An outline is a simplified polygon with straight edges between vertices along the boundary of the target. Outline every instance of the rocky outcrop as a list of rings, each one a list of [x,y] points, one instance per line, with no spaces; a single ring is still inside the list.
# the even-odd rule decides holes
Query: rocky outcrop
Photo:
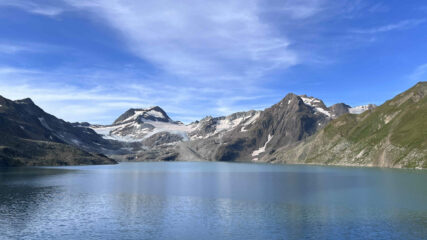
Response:
[[[45,113],[42,109],[35,105],[31,99],[26,99],[14,101],[9,100],[0,96],[0,147],[1,151],[0,158],[0,165],[33,165],[37,163],[39,165],[48,165],[107,163],[115,163],[115,161],[107,158],[103,155],[98,155],[101,151],[108,154],[114,151],[120,151],[121,145],[117,143],[116,144],[104,139],[89,128],[76,126],[72,124],[59,119],[49,114]]]
[[[333,117],[334,118],[338,117],[344,114],[349,113],[349,109],[351,109],[351,107],[350,106],[343,103],[338,103],[336,104],[335,104],[330,107],[329,108],[329,112],[330,110],[331,114]]]

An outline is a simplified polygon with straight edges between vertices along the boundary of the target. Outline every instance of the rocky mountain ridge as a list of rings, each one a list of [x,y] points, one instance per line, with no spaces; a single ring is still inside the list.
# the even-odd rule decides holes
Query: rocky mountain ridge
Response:
[[[119,141],[126,145],[132,153],[114,157],[124,160],[144,161],[173,160],[244,161],[257,161],[268,151],[300,141],[313,134],[319,129],[323,127],[332,119],[349,112],[352,108],[344,103],[336,104],[328,108],[320,99],[303,95],[288,94],[282,101],[263,111],[238,112],[224,117],[213,117],[209,116],[187,125],[171,120],[164,110],[159,107],[154,107],[146,109],[130,109],[120,116],[112,125],[102,126],[89,126],[95,131],[107,139]],[[157,118],[152,117],[154,114]]]
[[[305,141],[292,146],[285,146],[266,156],[263,160],[269,162],[292,163],[363,166],[393,167],[400,168],[427,168],[427,82],[421,82],[410,89],[400,94],[376,108],[359,115],[349,114],[344,115],[330,122],[327,126]]]
[[[207,117],[186,125],[178,121],[173,121],[164,110],[157,106],[146,108],[130,109],[117,118],[111,125],[92,125],[88,123],[68,123],[44,112],[29,99],[11,101],[0,97],[0,131],[4,133],[0,139],[0,164],[7,165],[62,165],[112,163],[104,154],[119,161],[240,161],[329,164],[344,165],[427,168],[425,162],[427,145],[424,140],[427,136],[427,132],[417,130],[414,126],[427,129],[424,123],[426,111],[425,96],[426,82],[421,82],[413,88],[380,106],[368,105],[354,107],[341,103],[327,107],[322,100],[304,95],[289,94],[279,102],[264,110],[241,112],[222,117]],[[409,132],[415,137],[404,144],[396,144],[396,139],[407,139],[403,134]],[[417,121],[414,125],[403,124],[412,121]],[[381,139],[377,143],[371,139]],[[419,112],[414,115],[413,111]]]
[[[0,166],[39,165],[64,165],[87,164],[116,163],[100,153],[109,154],[120,149],[120,145],[107,141],[90,129],[85,127],[77,127],[69,123],[59,119],[45,112],[37,106],[29,98],[21,100],[13,101],[0,96]]]

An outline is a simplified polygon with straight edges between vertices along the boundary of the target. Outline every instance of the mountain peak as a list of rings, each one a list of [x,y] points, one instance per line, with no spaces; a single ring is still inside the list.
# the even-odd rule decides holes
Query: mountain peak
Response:
[[[13,101],[19,104],[28,104],[35,105],[31,98],[24,98],[24,99]]]
[[[322,100],[319,99],[311,96],[303,95],[298,96],[302,99],[305,104],[310,106],[318,108],[327,109],[325,105]]]
[[[281,101],[276,104],[276,105],[280,105],[280,106],[284,104],[282,103],[290,104],[294,100],[298,101],[300,99],[297,94],[292,93],[288,93]]]
[[[114,121],[114,124],[119,124],[132,121],[137,121],[139,122],[148,121],[173,122],[172,120],[163,109],[158,106],[151,106],[153,107],[145,108],[132,108],[128,110],[124,113],[118,118]]]

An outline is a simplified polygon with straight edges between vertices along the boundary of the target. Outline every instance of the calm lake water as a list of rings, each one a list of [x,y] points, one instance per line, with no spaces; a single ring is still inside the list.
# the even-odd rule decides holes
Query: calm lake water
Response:
[[[427,171],[381,169],[373,168],[353,168],[206,162],[159,162],[155,163],[123,163],[118,165],[100,166],[0,169],[0,239],[213,239],[427,239]]]

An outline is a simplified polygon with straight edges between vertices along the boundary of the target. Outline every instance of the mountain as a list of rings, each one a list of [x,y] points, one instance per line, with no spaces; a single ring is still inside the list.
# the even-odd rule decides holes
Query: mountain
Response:
[[[175,122],[168,116],[164,110],[157,106],[144,109],[130,109],[117,118],[112,125],[103,126],[101,125],[97,125],[91,126],[91,128],[106,139],[116,140],[123,142],[138,142],[143,141],[160,132],[168,133],[171,135],[175,135],[181,140],[188,138],[186,134],[189,130],[189,127],[179,122]]]
[[[294,94],[288,94],[283,100],[269,108],[261,112],[259,117],[249,125],[245,126],[244,131],[240,128],[227,133],[222,136],[217,147],[209,151],[215,153],[207,158],[210,160],[229,161],[238,161],[257,160],[267,152],[273,150],[278,147],[301,140],[313,134],[328,121],[328,116],[319,111],[314,107],[305,104],[302,98]]]
[[[127,111],[120,116],[119,117],[119,118],[114,121],[114,124],[122,124],[128,122],[135,121],[140,122],[138,121],[142,121],[167,122],[173,122],[163,109],[157,106],[156,106],[145,109],[134,109],[132,108]]]
[[[285,163],[300,163],[344,165],[390,167],[421,168],[427,168],[427,82],[420,82],[415,86],[376,108],[366,111],[360,115],[346,114],[330,122],[327,126],[305,141],[292,146],[284,146],[262,160]]]
[[[288,94],[282,101],[263,111],[238,112],[225,117],[213,117],[209,116],[187,125],[174,121],[158,106],[145,109],[130,109],[121,115],[113,124],[105,126],[89,126],[105,138],[122,142],[133,153],[113,157],[123,160],[149,161],[176,160],[243,161],[256,161],[262,158],[266,153],[302,140],[310,136],[323,127],[331,120],[350,111],[351,107],[345,104],[336,104],[328,108],[320,99],[303,95]]]
[[[108,163],[112,161],[102,154],[121,161],[187,161],[191,160],[220,161],[245,161],[299,163],[397,167],[425,167],[425,123],[425,83],[420,83],[413,88],[380,106],[368,105],[353,107],[343,103],[338,103],[328,107],[320,99],[304,95],[289,94],[278,103],[262,111],[239,112],[227,116],[217,117],[210,116],[186,125],[181,122],[172,120],[163,109],[157,106],[146,108],[131,108],[118,117],[111,125],[92,125],[88,123],[68,123],[44,112],[29,99],[11,101],[4,98],[0,98],[0,130],[3,134],[0,138],[0,165],[59,165]]]
[[[39,165],[65,165],[88,164],[98,164],[115,163],[115,161],[99,153],[103,152],[109,154],[115,150],[119,150],[120,146],[102,138],[92,130],[86,127],[79,127],[59,119],[45,112],[40,108],[34,104],[32,100],[28,98],[22,100],[12,101],[0,96],[0,166]]]
[[[13,101],[0,97],[0,166],[29,165],[62,165],[115,163],[109,157],[122,161],[187,161],[191,160],[220,161],[247,161],[346,165],[391,167],[426,168],[427,130],[426,121],[426,82],[421,82],[409,90],[378,107],[372,104],[354,107],[340,102],[328,107],[320,99],[304,95],[289,94],[278,103],[262,111],[239,112],[227,116],[217,117],[210,116],[186,125],[181,122],[172,120],[163,109],[157,106],[146,108],[131,108],[118,117],[111,125],[92,125],[88,123],[68,123],[44,112],[29,99]]]
[[[131,153],[112,155],[115,158],[122,160],[175,160],[178,155],[176,148],[177,143],[210,138],[221,135],[240,126],[244,126],[250,123],[259,116],[259,111],[240,112],[224,117],[206,117],[199,121],[186,125],[178,121],[174,121],[168,116],[164,110],[157,106],[145,109],[129,109],[115,120],[113,124],[104,126],[100,125],[94,125],[90,126],[93,130],[105,138],[105,139],[119,141],[126,149],[130,149]]]

